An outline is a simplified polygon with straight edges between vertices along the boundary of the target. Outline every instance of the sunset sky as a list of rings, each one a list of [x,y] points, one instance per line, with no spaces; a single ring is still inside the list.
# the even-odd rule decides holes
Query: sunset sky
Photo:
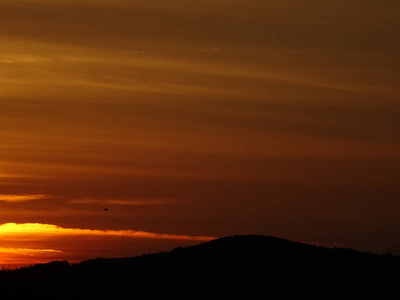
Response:
[[[216,237],[239,234],[264,234],[310,243],[349,247],[364,251],[400,254],[400,54],[400,7],[397,0],[98,0],[0,0],[0,264],[13,266],[66,259],[73,262],[91,258],[131,256],[200,243]]]

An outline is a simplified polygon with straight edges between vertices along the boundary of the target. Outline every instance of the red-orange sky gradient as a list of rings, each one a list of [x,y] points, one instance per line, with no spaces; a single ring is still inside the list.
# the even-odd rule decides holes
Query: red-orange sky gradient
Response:
[[[0,265],[17,266],[62,259],[77,261],[90,258],[131,256],[195,244],[218,237],[237,234],[266,234],[311,243],[345,246],[365,251],[400,254],[400,87],[400,12],[398,1],[308,0],[159,0],[0,0]]]

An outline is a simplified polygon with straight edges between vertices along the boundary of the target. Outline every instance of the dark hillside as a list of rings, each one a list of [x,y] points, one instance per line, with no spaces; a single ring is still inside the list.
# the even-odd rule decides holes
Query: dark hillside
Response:
[[[55,262],[1,273],[1,286],[4,297],[15,299],[26,296],[42,299],[79,299],[109,296],[126,299],[142,294],[170,295],[219,294],[245,294],[261,292],[278,292],[282,294],[295,293],[312,293],[318,290],[333,293],[350,292],[382,292],[388,290],[396,290],[399,286],[400,257],[390,255],[380,255],[360,252],[349,249],[319,247],[290,241],[273,237],[250,235],[221,238],[195,246],[175,249],[171,251],[145,255],[131,258],[95,259],[71,265],[66,262]]]

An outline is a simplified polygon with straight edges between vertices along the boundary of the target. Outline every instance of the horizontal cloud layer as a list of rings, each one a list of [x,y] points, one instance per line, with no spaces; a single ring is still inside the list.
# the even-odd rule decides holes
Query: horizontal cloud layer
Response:
[[[166,198],[149,198],[127,199],[110,199],[90,198],[82,198],[78,199],[70,200],[70,203],[75,204],[109,204],[114,205],[137,206],[158,205],[169,204],[176,204],[183,203],[182,200]]]
[[[8,223],[0,225],[0,239],[14,240],[12,239],[21,240],[36,240],[42,238],[47,238],[65,236],[115,236],[124,237],[141,238],[162,239],[207,241],[214,239],[214,237],[198,236],[179,235],[154,233],[142,231],[126,230],[101,230],[91,229],[69,228],[65,228],[50,224],[32,223],[25,223],[21,224],[15,223]]]
[[[400,169],[399,39],[398,1],[307,0],[307,5],[298,0],[113,0],[0,0],[0,174],[2,223],[0,234],[0,247],[27,249],[61,249],[94,257],[105,254],[103,245],[90,242],[128,240],[132,247],[127,252],[124,242],[105,246],[110,255],[128,255],[161,249],[156,245],[186,244],[207,238],[194,235],[220,236],[250,231],[315,241],[330,236],[349,244],[395,246],[384,251],[396,252],[399,247],[392,239],[399,225],[398,181]],[[84,228],[141,228],[145,231],[88,229]],[[183,232],[194,236],[164,235],[154,232]],[[87,242],[86,248],[77,250],[76,239]],[[183,200],[177,206],[174,199]]]
[[[39,263],[45,263],[54,260],[68,260],[72,262],[78,262],[82,260],[97,257],[108,257],[131,256],[140,255],[145,253],[161,251],[184,245],[190,245],[215,239],[213,237],[164,234],[141,231],[127,230],[104,230],[73,228],[64,228],[56,225],[36,223],[7,223],[0,225],[0,265],[4,266],[19,267]]]
[[[48,195],[42,195],[38,194],[40,195],[0,195],[0,201],[9,202],[21,202],[35,200],[37,200],[48,199],[52,197]]]

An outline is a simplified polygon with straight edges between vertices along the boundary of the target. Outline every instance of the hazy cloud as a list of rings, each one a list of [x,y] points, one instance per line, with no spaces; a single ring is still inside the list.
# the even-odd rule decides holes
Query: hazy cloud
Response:
[[[36,200],[38,200],[49,199],[53,197],[49,195],[39,195],[41,194],[35,195],[6,195],[2,194],[4,195],[0,195],[0,201],[7,202],[12,202],[10,203],[18,202],[22,202]]]
[[[21,64],[25,63],[30,64],[35,64],[42,63],[51,62],[51,59],[42,56],[30,55],[0,55],[0,64]]]
[[[193,232],[197,234],[218,235],[247,230],[265,232],[280,228],[302,240],[319,240],[321,236],[347,236],[373,244],[366,236],[373,232],[384,240],[386,228],[398,228],[398,216],[385,216],[398,211],[397,183],[400,151],[399,58],[399,30],[398,1],[309,0],[306,5],[298,0],[134,0],[2,0],[0,12],[0,183],[6,222],[42,222],[31,227],[37,238],[40,230],[85,237],[117,236],[123,232],[73,230],[65,227],[94,228],[142,228],[150,232]],[[358,223],[362,209],[372,211],[364,227],[366,235],[348,233],[341,221],[353,219]],[[103,210],[88,205],[115,205],[105,219]],[[346,185],[361,187],[346,197],[341,196]],[[323,216],[318,212],[310,216],[317,202],[329,213]],[[382,224],[372,213],[378,212],[387,224]],[[124,232],[126,238],[137,236],[137,232]],[[38,245],[38,249],[53,249],[52,245]],[[286,208],[294,203],[301,203],[297,209]],[[20,225],[13,226],[23,231],[30,226]],[[54,201],[45,201],[47,195],[54,195]],[[43,224],[64,224],[61,228],[49,226]],[[26,248],[31,246],[13,244],[7,246]],[[93,255],[90,244],[84,252]],[[315,230],[321,230],[320,236],[310,234]],[[157,195],[153,199],[136,195]],[[173,205],[183,198],[185,205]],[[339,194],[326,193],[328,187]]]
[[[139,206],[159,205],[172,204],[177,204],[185,202],[177,199],[163,198],[148,198],[126,199],[110,199],[88,198],[81,198],[79,199],[70,200],[70,203],[75,204],[98,204],[105,205],[109,204],[114,205]]]

